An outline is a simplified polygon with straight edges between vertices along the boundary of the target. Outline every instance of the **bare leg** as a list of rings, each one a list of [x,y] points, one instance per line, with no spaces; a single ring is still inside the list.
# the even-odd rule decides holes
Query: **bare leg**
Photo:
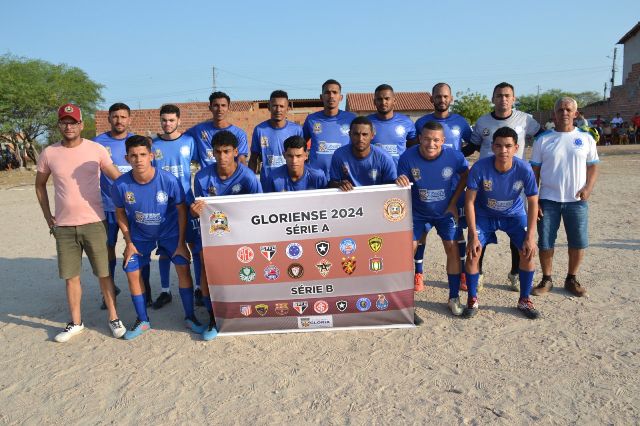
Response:
[[[98,278],[100,286],[103,296],[108,312],[109,319],[110,321],[118,318],[115,303],[116,298],[115,293],[115,289],[111,275],[106,277]]]
[[[581,263],[583,259],[585,250],[583,249],[575,249],[569,248],[568,251],[569,259],[568,274],[573,275],[577,275],[578,270]]]
[[[553,259],[554,253],[554,249],[548,249],[546,250],[540,250],[539,255],[542,271],[543,275],[552,276]]]
[[[72,322],[75,324],[80,324],[82,320],[81,319],[81,302],[82,292],[81,285],[80,276],[76,276],[65,280],[66,284],[66,289],[68,304]]]

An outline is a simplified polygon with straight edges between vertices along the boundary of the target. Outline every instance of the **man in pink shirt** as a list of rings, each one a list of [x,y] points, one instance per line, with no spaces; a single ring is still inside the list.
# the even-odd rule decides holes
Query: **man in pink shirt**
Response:
[[[38,200],[51,234],[55,237],[59,272],[60,277],[66,281],[66,290],[71,319],[63,331],[54,337],[57,342],[65,342],[85,329],[81,317],[81,298],[82,292],[80,279],[82,256],[83,250],[89,259],[94,273],[98,278],[108,311],[109,319],[109,326],[114,337],[118,338],[123,336],[127,330],[118,318],[115,306],[115,291],[109,276],[105,218],[102,205],[99,180],[101,171],[114,180],[121,175],[118,169],[114,166],[106,149],[99,144],[81,137],[83,127],[81,110],[73,104],[65,104],[58,111],[58,124],[63,140],[46,148],[42,153],[38,161],[35,188]],[[46,183],[52,175],[55,192],[55,216],[51,213]]]

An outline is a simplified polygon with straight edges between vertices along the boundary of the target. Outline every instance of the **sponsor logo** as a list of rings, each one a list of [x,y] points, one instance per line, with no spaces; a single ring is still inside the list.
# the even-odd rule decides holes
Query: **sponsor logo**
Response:
[[[433,202],[442,201],[446,199],[445,189],[430,190],[426,189],[419,189],[418,191],[419,199],[424,202]]]
[[[513,185],[513,190],[518,191],[520,191],[523,187],[523,181],[519,180],[517,180]]]
[[[214,211],[209,217],[210,226],[209,227],[209,234],[213,234],[218,236],[222,236],[226,232],[230,232],[228,221],[226,214],[220,211]]]
[[[212,149],[207,149],[206,152],[207,159],[212,160],[215,158]]]
[[[385,310],[389,307],[389,302],[383,294],[378,294],[376,304],[376,308],[379,310]]]
[[[319,141],[318,152],[327,152],[328,149],[327,146],[326,142],[322,141],[320,143]]]
[[[317,122],[314,122],[313,125],[313,132],[314,134],[318,134],[322,132],[322,127],[321,123]]]
[[[260,246],[260,252],[269,262],[273,258],[276,253],[276,246],[274,245],[262,245],[264,246]]]
[[[391,222],[398,222],[404,219],[407,213],[406,204],[403,200],[397,198],[393,198],[388,200],[384,203],[383,209],[383,213],[386,219]]]
[[[324,241],[319,241],[315,243],[315,247],[316,251],[319,255],[323,257],[327,255],[330,249],[330,243],[327,241],[322,240]]]
[[[419,168],[412,168],[411,171],[412,176],[415,182],[421,179],[421,172]]]
[[[240,184],[236,184],[232,186],[231,193],[234,194],[238,194],[242,189],[242,185]]]
[[[261,316],[265,316],[267,314],[268,310],[268,305],[264,304],[259,304],[254,306],[257,313]]]
[[[160,204],[166,204],[168,201],[168,196],[166,192],[162,191],[158,191],[156,194],[156,201]]]
[[[277,266],[273,265],[268,265],[268,266],[264,268],[264,277],[269,280],[273,281],[279,278],[280,274],[280,272]]]
[[[329,308],[329,304],[325,301],[323,300],[319,300],[314,303],[314,311],[319,314],[323,314],[327,312]]]
[[[315,266],[316,266],[319,272],[322,277],[326,277],[329,274],[332,263],[325,259],[322,259],[322,260],[318,262]]]
[[[298,328],[304,329],[325,328],[332,328],[333,326],[332,315],[326,315],[328,316],[323,316],[301,317],[297,318],[298,320]]]
[[[483,180],[483,189],[486,191],[492,191],[492,180]]]
[[[304,273],[304,269],[302,265],[299,263],[293,263],[287,268],[287,272],[290,278],[298,279],[302,277]]]
[[[383,268],[383,259],[380,257],[369,258],[369,269],[374,272],[378,272],[382,270]]]
[[[134,204],[136,201],[135,196],[133,192],[128,191],[126,192],[125,193],[125,201],[129,204]]]
[[[162,160],[163,158],[163,154],[162,150],[158,148],[158,149],[155,150],[154,155],[154,159],[157,160]]]
[[[217,188],[213,185],[212,185],[208,187],[207,192],[209,196],[216,196],[217,194]]]
[[[252,313],[252,309],[251,305],[241,305],[240,308],[240,312],[243,316],[247,317],[251,315]]]
[[[308,307],[309,306],[307,301],[295,301],[297,302],[293,302],[293,308],[298,314],[302,315]]]
[[[344,272],[350,275],[354,273],[356,268],[356,258],[353,256],[349,258],[342,258],[342,263],[341,261],[342,267]]]
[[[482,134],[484,137],[488,137],[490,134],[490,130],[489,128],[485,128],[484,130],[483,128]]]
[[[275,304],[275,308],[274,310],[276,314],[280,316],[284,316],[288,314],[289,310],[288,303],[277,303]]]
[[[298,243],[290,243],[286,248],[286,254],[289,258],[294,260],[298,259],[303,256],[303,251],[302,246]]]
[[[340,251],[345,255],[350,255],[356,251],[356,243],[353,239],[349,238],[344,238],[340,244]]]
[[[240,269],[239,274],[240,279],[245,282],[250,282],[254,280],[256,275],[256,273],[254,269],[250,266],[245,266]]]
[[[237,257],[239,261],[243,263],[247,263],[251,262],[254,258],[254,252],[251,248],[247,246],[243,246],[237,250]]]
[[[383,240],[380,236],[375,236],[368,239],[368,244],[370,249],[375,253],[376,253],[381,250]]]
[[[450,167],[446,167],[442,170],[441,174],[444,179],[449,179],[453,174],[453,169]]]
[[[344,300],[340,300],[336,302],[336,307],[340,312],[344,312],[347,308],[348,306],[348,302]]]
[[[268,137],[263,135],[263,136],[260,137],[260,143],[261,147],[265,147],[265,148],[269,146],[269,141]]]
[[[363,297],[358,299],[356,303],[356,307],[359,311],[363,312],[368,311],[371,307],[371,300],[365,297]]]

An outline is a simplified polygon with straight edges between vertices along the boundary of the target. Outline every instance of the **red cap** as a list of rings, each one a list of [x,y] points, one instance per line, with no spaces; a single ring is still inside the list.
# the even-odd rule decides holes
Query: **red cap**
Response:
[[[69,103],[60,107],[58,111],[58,120],[68,117],[72,118],[78,122],[82,121],[82,114],[80,108],[73,104]]]

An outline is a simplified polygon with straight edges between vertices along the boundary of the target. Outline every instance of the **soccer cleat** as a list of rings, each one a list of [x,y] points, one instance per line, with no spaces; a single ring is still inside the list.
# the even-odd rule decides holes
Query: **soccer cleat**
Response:
[[[185,318],[185,326],[190,329],[193,333],[201,334],[208,328],[201,323],[196,319],[195,315],[189,318]]]
[[[479,305],[477,297],[473,297],[475,298],[469,298],[468,301],[467,306],[464,310],[462,314],[463,319],[464,318],[470,318],[476,315],[479,309]]]
[[[120,319],[115,319],[110,321],[109,322],[109,326],[113,336],[116,338],[119,338],[123,337],[126,332],[126,328],[123,324]]]
[[[424,286],[423,275],[422,273],[415,273],[414,278],[414,290],[415,292],[419,292],[424,290]]]
[[[196,306],[204,306],[202,290],[200,288],[196,288],[194,291],[194,302]]]
[[[480,291],[483,289],[483,285],[484,277],[483,273],[480,273],[478,279],[477,291],[479,292]]]
[[[103,296],[102,301],[102,303],[100,307],[101,310],[106,310],[107,308],[104,298]],[[117,297],[121,292],[120,288],[116,285],[115,286],[115,296]]]
[[[519,274],[516,274],[508,273],[508,285],[511,290],[517,292],[519,292],[520,288],[519,287]]]
[[[451,311],[454,316],[459,316],[463,314],[465,307],[460,302],[460,300],[458,296],[457,298],[453,298],[449,299],[448,303],[448,307]]]
[[[202,334],[203,340],[208,341],[212,340],[217,336],[217,332],[215,318],[212,316],[209,323],[208,327],[204,331]]]
[[[55,342],[64,343],[70,340],[74,336],[81,333],[84,329],[84,325],[82,322],[79,324],[75,324],[71,322],[66,325],[64,330],[56,335],[54,338]]]
[[[465,292],[469,290],[468,289],[466,281],[466,275],[463,271],[460,276],[460,290]]]
[[[587,290],[579,283],[575,277],[567,278],[564,285],[565,289],[571,293],[575,296],[579,297],[583,297],[587,295]]]
[[[172,300],[172,296],[170,292],[166,292],[162,291],[152,305],[153,309],[157,310],[162,308],[165,305],[171,302]]]
[[[533,288],[531,294],[535,296],[539,296],[544,294],[550,291],[553,287],[553,282],[551,278],[547,278],[543,277],[541,281],[537,286]]]
[[[133,327],[129,330],[123,335],[124,340],[132,340],[151,329],[149,321],[143,321],[138,318],[135,323]]]
[[[540,313],[535,309],[533,304],[529,298],[520,298],[518,302],[517,309],[524,314],[527,318],[531,319],[535,319],[539,317]]]

